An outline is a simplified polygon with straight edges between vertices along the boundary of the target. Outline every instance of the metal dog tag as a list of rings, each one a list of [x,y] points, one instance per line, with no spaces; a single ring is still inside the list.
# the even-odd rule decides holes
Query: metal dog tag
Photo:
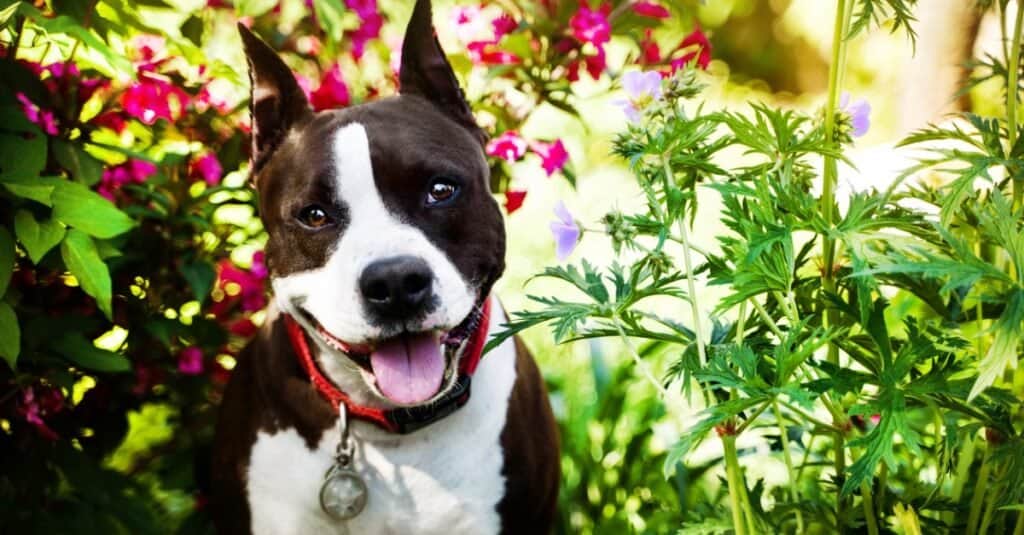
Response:
[[[348,433],[347,422],[347,410],[343,402],[339,406],[339,417],[340,439],[337,446],[334,463],[325,475],[319,495],[319,499],[322,510],[335,520],[349,520],[360,514],[365,507],[368,497],[368,489],[363,479],[352,467],[352,462],[355,446]]]

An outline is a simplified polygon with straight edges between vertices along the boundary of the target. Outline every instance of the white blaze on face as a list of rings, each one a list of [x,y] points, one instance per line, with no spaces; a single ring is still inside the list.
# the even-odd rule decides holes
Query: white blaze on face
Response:
[[[476,292],[464,279],[445,253],[430,242],[421,230],[404,222],[386,207],[376,186],[371,162],[368,137],[364,125],[351,123],[336,131],[333,146],[335,200],[348,209],[349,221],[323,267],[273,279],[272,283],[278,305],[312,333],[316,330],[299,311],[299,307],[311,315],[334,336],[351,344],[372,342],[393,334],[371,323],[365,312],[358,282],[363,270],[374,261],[402,255],[419,257],[429,265],[434,277],[432,282],[433,298],[437,305],[419,324],[408,327],[421,331],[452,329],[468,316],[476,302]],[[360,378],[361,368],[340,355],[334,359],[320,358],[324,370],[340,387],[356,397],[366,386]],[[312,336],[323,353],[331,353],[318,336]]]

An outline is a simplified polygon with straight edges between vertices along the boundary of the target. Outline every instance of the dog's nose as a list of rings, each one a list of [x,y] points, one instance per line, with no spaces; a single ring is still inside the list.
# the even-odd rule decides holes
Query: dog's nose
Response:
[[[376,261],[367,266],[360,275],[359,286],[365,303],[373,312],[391,319],[403,319],[415,316],[425,311],[430,303],[432,293],[433,273],[425,261],[421,258],[410,256],[397,256]]]

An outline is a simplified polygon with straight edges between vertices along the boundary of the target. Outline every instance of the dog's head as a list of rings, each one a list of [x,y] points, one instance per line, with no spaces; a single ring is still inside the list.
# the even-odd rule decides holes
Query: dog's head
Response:
[[[252,126],[252,177],[260,196],[260,212],[269,236],[266,253],[278,306],[297,320],[316,344],[318,362],[328,376],[358,403],[382,407],[418,405],[440,397],[455,384],[460,355],[476,322],[479,306],[504,268],[505,239],[502,216],[489,190],[489,171],[483,151],[484,140],[433,32],[429,0],[417,1],[403,43],[399,95],[356,107],[314,113],[293,75],[275,52],[246,29],[240,28],[250,69]]]

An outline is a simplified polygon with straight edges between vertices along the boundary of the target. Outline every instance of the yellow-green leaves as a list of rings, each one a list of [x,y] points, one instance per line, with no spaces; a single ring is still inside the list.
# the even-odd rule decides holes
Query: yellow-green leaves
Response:
[[[95,299],[99,307],[104,313],[108,319],[112,317],[112,294],[111,279],[108,268],[100,256],[95,243],[92,238],[82,231],[70,228],[61,245],[61,252],[68,269],[76,278],[84,291]]]

